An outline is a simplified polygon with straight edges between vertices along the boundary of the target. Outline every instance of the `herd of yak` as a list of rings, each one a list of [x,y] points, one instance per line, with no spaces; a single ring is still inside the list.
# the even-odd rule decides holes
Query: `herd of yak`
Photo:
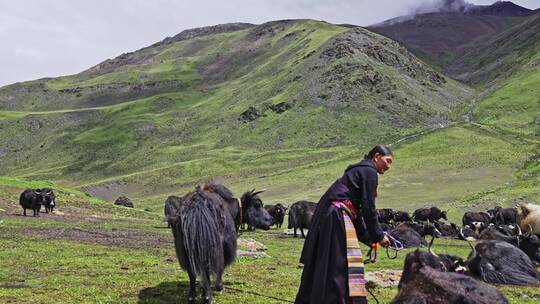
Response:
[[[398,287],[399,291],[392,303],[509,303],[495,287],[485,283],[519,285],[540,285],[540,275],[536,269],[540,262],[540,205],[526,204],[517,209],[496,207],[485,212],[465,212],[462,226],[441,221],[447,219],[447,213],[435,207],[418,209],[410,216],[407,212],[388,209],[378,209],[380,224],[384,231],[406,247],[428,246],[425,237],[431,235],[428,252],[418,250],[406,254],[403,273]],[[173,233],[176,252],[181,267],[187,271],[190,279],[189,303],[196,303],[196,279],[199,278],[203,289],[202,299],[203,303],[212,303],[210,286],[211,277],[215,277],[215,290],[223,290],[222,274],[226,266],[234,262],[236,258],[237,235],[240,229],[254,230],[259,229],[268,230],[273,224],[280,228],[287,210],[282,204],[264,205],[259,195],[262,191],[248,190],[238,200],[224,184],[208,183],[196,188],[182,197],[170,196],[165,202],[165,215]],[[27,189],[20,195],[20,202],[26,216],[26,209],[33,209],[35,217],[43,204],[47,213],[55,207],[55,193],[50,189]],[[316,204],[308,201],[299,201],[288,207],[288,228],[293,230],[296,238],[298,228],[305,238],[304,229],[308,229]],[[456,256],[434,253],[432,249],[433,240],[441,236],[461,239],[468,242],[472,249],[466,261]],[[477,241],[475,245],[470,244],[473,240]]]

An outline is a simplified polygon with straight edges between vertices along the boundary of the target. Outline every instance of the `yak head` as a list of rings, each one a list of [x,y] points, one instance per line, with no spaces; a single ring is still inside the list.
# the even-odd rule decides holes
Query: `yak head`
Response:
[[[273,218],[263,206],[263,203],[261,199],[258,195],[266,190],[257,190],[253,189],[244,193],[241,198],[242,206],[242,210],[245,224],[246,222],[249,229],[253,229],[258,228],[265,230],[269,230],[271,225],[273,224]]]

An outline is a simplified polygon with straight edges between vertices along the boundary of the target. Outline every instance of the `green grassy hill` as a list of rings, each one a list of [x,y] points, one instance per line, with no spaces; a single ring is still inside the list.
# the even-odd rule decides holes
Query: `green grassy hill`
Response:
[[[395,42],[361,28],[349,28],[311,20],[292,20],[267,23],[259,26],[217,26],[198,35],[182,35],[102,63],[77,75],[20,83],[0,88],[0,141],[0,163],[4,175],[58,181],[109,199],[121,193],[128,193],[138,198],[174,193],[210,176],[233,182],[240,180],[249,188],[248,180],[276,174],[282,170],[325,162],[332,158],[355,160],[360,154],[356,147],[391,142],[426,129],[447,124],[455,119],[453,113],[472,97],[473,90],[439,74],[420,61]]]

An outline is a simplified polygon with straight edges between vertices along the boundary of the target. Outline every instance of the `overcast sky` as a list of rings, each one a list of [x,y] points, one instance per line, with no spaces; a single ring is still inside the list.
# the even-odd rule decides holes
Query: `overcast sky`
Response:
[[[0,86],[20,81],[78,73],[108,58],[139,49],[190,28],[233,22],[245,22],[258,24],[273,20],[307,18],[327,21],[333,23],[346,23],[364,26],[409,13],[418,6],[441,0],[191,0],[0,0]],[[514,3],[532,9],[540,8],[540,0],[515,0]],[[491,4],[495,0],[467,0],[475,4]]]

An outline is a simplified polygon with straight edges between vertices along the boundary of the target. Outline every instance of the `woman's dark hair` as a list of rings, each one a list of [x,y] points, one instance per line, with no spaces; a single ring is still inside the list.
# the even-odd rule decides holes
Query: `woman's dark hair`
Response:
[[[364,155],[364,159],[371,159],[376,155],[374,154],[378,153],[382,156],[386,156],[390,155],[393,156],[393,152],[391,150],[388,146],[380,145],[378,145],[376,146],[367,153],[369,154]]]

